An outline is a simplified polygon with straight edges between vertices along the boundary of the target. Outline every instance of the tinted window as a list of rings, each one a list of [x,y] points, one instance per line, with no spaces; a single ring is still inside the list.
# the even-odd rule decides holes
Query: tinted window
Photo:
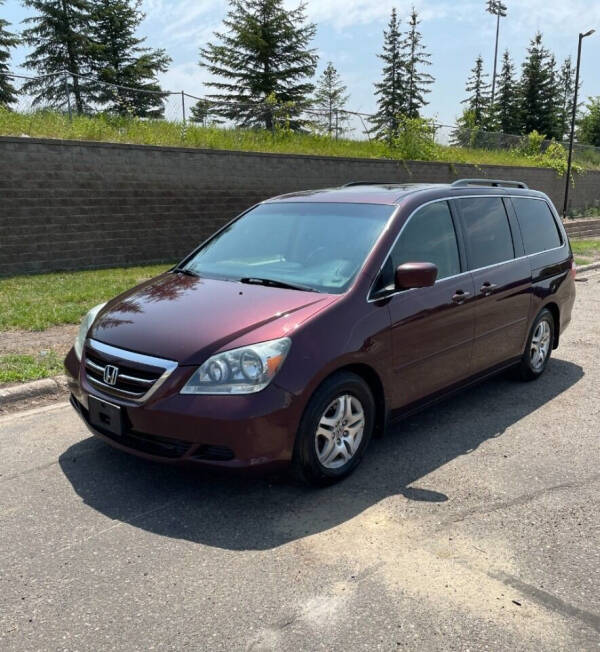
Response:
[[[534,254],[561,246],[561,240],[556,222],[546,201],[523,198],[513,198],[512,201],[516,212],[524,243],[526,254]]]
[[[392,269],[406,262],[427,262],[435,264],[438,268],[438,280],[461,273],[460,261],[456,236],[452,218],[447,202],[437,202],[424,207],[414,214],[405,226],[392,252]]]
[[[506,261],[514,258],[514,249],[512,237],[507,215],[501,198],[469,198],[457,200],[462,214],[470,261],[470,268],[475,269]]]
[[[187,264],[187,268],[202,276],[238,280],[245,277],[260,278],[305,285],[320,291],[341,293],[350,285],[395,208],[389,205],[276,202],[259,205],[231,224],[199,250]]]

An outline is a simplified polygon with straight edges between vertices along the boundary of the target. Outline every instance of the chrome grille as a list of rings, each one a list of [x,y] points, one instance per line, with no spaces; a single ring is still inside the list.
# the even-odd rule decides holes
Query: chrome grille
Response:
[[[164,382],[177,366],[176,362],[137,353],[117,348],[91,339],[86,342],[84,361],[86,378],[91,385],[104,393],[138,402],[146,401]]]

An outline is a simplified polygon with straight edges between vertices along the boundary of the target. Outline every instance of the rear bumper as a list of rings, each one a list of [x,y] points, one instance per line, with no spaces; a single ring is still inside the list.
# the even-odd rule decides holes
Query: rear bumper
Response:
[[[116,448],[149,460],[188,466],[239,469],[259,468],[263,470],[285,467],[291,462],[295,436],[301,416],[301,408],[298,398],[274,384],[254,395],[238,396],[199,396],[181,395],[178,390],[165,392],[143,405],[134,405],[103,394],[87,384],[81,373],[81,364],[72,350],[64,361],[71,396],[71,403],[91,433]],[[115,435],[92,425],[89,420],[88,399],[91,395],[120,406],[124,416],[125,429],[123,435]]]

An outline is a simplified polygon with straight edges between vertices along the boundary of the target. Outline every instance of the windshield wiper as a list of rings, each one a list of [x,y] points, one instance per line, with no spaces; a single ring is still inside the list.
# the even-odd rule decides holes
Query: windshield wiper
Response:
[[[272,279],[249,277],[240,278],[240,283],[261,285],[286,289],[301,290],[301,291],[320,292],[316,289],[306,285],[289,283]]]
[[[188,268],[177,267],[172,270],[173,273],[179,273],[190,276],[194,277],[198,277],[200,275]]]

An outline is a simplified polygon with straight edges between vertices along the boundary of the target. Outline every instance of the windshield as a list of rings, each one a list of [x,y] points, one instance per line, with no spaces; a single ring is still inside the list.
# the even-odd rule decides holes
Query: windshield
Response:
[[[234,280],[248,279],[257,280],[262,279],[300,286],[323,292],[343,293],[350,285],[394,210],[391,205],[319,203],[282,203],[262,203],[212,238],[183,268],[201,276]]]

